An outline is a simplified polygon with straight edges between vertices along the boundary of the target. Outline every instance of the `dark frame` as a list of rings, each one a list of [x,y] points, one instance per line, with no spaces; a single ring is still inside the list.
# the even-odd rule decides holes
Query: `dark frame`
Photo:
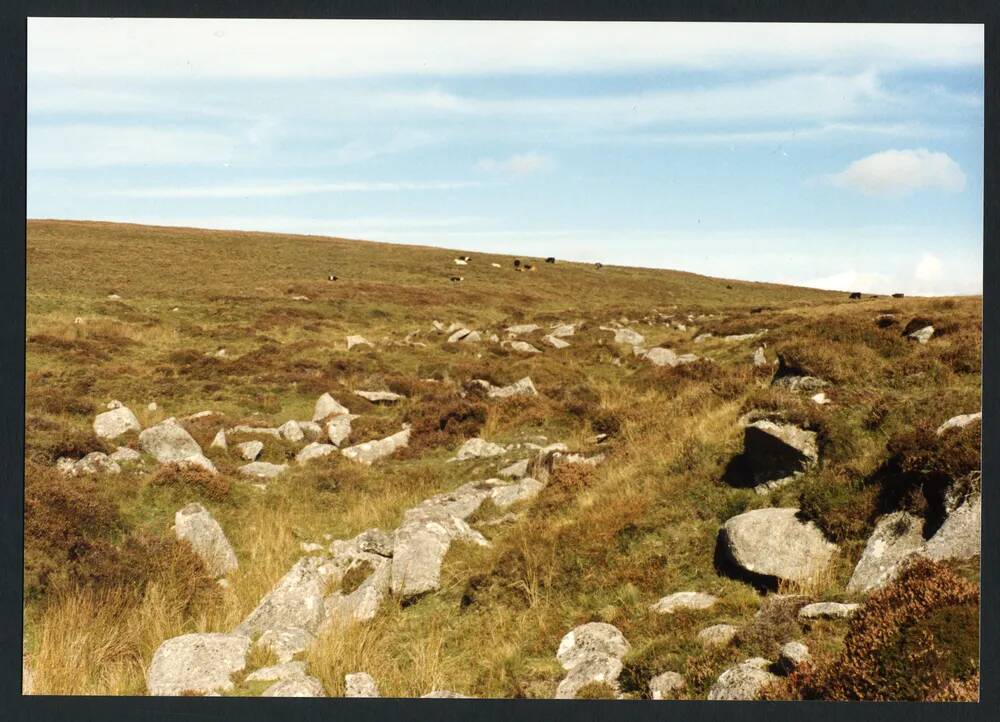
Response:
[[[847,2],[757,0],[752,3],[727,0],[696,4],[682,0],[634,0],[621,4],[584,0],[549,3],[444,0],[348,1],[284,0],[280,2],[207,0],[7,0],[0,11],[0,82],[3,86],[0,131],[5,171],[0,196],[0,222],[3,230],[0,261],[0,388],[4,388],[0,458],[4,480],[0,510],[0,610],[0,718],[13,720],[218,719],[238,716],[244,720],[320,719],[341,714],[353,720],[412,719],[498,720],[507,719],[653,720],[668,717],[696,720],[741,719],[793,720],[805,717],[825,720],[978,720],[1000,719],[1000,621],[997,617],[1000,532],[1000,510],[984,505],[982,554],[981,703],[756,703],[617,701],[330,699],[153,698],[141,697],[21,697],[22,605],[26,259],[26,18],[30,16],[73,16],[439,19],[856,22],[985,23],[984,312],[984,370],[983,374],[984,438],[997,438],[1000,430],[996,366],[1000,334],[991,333],[997,324],[1000,265],[1000,130],[1000,82],[1000,4],[993,0],[926,0]],[[997,451],[987,444],[983,451],[984,478],[992,482],[999,474]],[[991,500],[997,493],[988,482],[983,491]]]

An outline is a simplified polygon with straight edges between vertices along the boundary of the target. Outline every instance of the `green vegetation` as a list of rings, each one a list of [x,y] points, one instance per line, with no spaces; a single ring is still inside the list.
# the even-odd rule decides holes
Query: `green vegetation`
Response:
[[[227,631],[242,619],[301,554],[300,543],[349,538],[368,527],[395,528],[405,509],[438,492],[497,473],[491,461],[445,463],[465,437],[518,442],[539,434],[584,453],[606,453],[600,466],[562,466],[513,523],[485,529],[491,548],[454,543],[444,565],[442,589],[403,608],[388,601],[371,625],[332,629],[305,655],[329,694],[342,694],[344,673],[369,671],[385,695],[417,696],[439,688],[477,696],[550,697],[563,673],[554,656],[561,637],[576,624],[602,620],[618,626],[632,645],[620,683],[627,694],[644,696],[651,676],[673,669],[686,677],[685,697],[700,699],[725,667],[757,654],[768,656],[792,633],[807,640],[817,669],[842,669],[876,617],[800,624],[779,614],[765,627],[751,623],[762,599],[751,586],[718,573],[714,556],[719,524],[742,511],[772,505],[799,505],[842,549],[828,577],[806,592],[816,599],[839,599],[876,516],[898,507],[924,514],[932,526],[943,488],[979,468],[979,424],[938,438],[932,430],[949,417],[980,409],[982,299],[847,299],[847,294],[704,277],[680,272],[557,262],[514,274],[511,257],[475,254],[460,284],[452,283],[454,251],[324,238],[75,222],[30,221],[28,227],[25,639],[39,693],[142,694],[151,653],[167,637],[194,631]],[[886,672],[870,688],[820,675],[783,688],[787,697],[924,698],[935,684],[944,698],[962,698],[978,671],[969,629],[979,572],[964,586],[923,570],[928,583],[958,590],[927,615],[892,617],[901,632],[864,652]],[[220,426],[311,418],[315,398],[326,391],[356,414],[351,444],[413,426],[412,445],[387,461],[365,468],[336,455],[298,466],[260,491],[238,477],[236,457],[207,447]],[[221,473],[217,476],[152,464],[114,476],[64,478],[53,469],[57,458],[115,448],[94,438],[91,422],[110,399],[120,399],[147,425],[209,409],[219,414],[187,425]],[[764,496],[723,482],[727,464],[741,449],[740,415],[758,409],[779,411],[818,434],[821,464],[793,483]],[[227,590],[218,587],[170,530],[175,511],[194,500],[203,503],[224,528],[240,560]],[[498,331],[514,323],[583,322],[567,349],[555,351],[540,340],[544,330],[525,337],[545,352],[527,357],[496,344],[451,344],[430,329],[433,320]],[[770,386],[775,367],[753,368],[750,355],[761,342],[768,353],[830,382],[831,405],[817,406],[804,394]],[[712,359],[674,368],[655,368],[598,328],[621,317],[654,344]],[[702,590],[722,600],[711,610],[660,616],[648,609],[657,598],[679,590]],[[478,377],[502,385],[530,375],[540,396],[489,400],[467,382]],[[900,660],[911,660],[924,638],[937,640],[929,677],[903,684]],[[745,628],[730,648],[705,650],[694,635],[718,622]],[[939,333],[925,346],[905,340],[901,329],[916,316],[932,320]],[[395,406],[377,406],[353,394],[355,389],[389,389],[409,397]],[[266,439],[263,461],[292,460],[298,447]],[[345,350],[347,334],[362,334],[377,346]],[[759,341],[727,342],[721,336],[765,330]],[[880,328],[874,316],[895,312],[900,323]]]

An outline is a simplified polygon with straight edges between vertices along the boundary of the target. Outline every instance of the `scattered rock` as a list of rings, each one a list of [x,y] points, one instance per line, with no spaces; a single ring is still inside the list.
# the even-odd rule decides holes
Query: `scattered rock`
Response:
[[[961,505],[949,514],[942,525],[926,545],[924,555],[931,559],[939,561],[947,559],[968,559],[981,554],[981,494],[977,493],[967,498]]]
[[[495,506],[502,510],[518,502],[535,498],[545,485],[541,482],[529,477],[524,477],[518,483],[497,487],[493,489],[490,496]]]
[[[881,517],[878,521],[872,534],[869,539],[847,586],[847,591],[854,593],[868,593],[882,587],[896,577],[907,560],[923,548],[922,522],[919,518],[904,511],[900,511]]]
[[[364,337],[359,335],[350,335],[346,337],[346,342],[347,350],[349,351],[353,348],[360,345],[366,345],[373,348],[373,344]]]
[[[769,672],[770,662],[761,658],[752,658],[723,672],[708,693],[708,700],[733,701],[745,701],[754,700],[763,688],[776,681],[777,677]]]
[[[170,417],[156,425],[143,430],[139,435],[139,444],[141,449],[152,456],[161,464],[177,463],[188,464],[202,468],[212,473],[217,473],[214,464],[204,456],[200,447],[194,439],[174,418]]]
[[[162,643],[156,651],[146,676],[149,695],[158,696],[176,696],[186,693],[207,694],[231,690],[235,686],[230,676],[244,669],[250,645],[249,637],[234,634],[202,633],[183,635],[169,639]]]
[[[254,435],[261,435],[270,436],[276,439],[280,439],[280,434],[277,428],[269,427],[264,427],[244,425],[238,425],[228,430],[226,434],[233,435],[237,434]]]
[[[422,698],[433,698],[456,699],[471,699],[472,697],[446,690],[434,690],[420,697]]]
[[[636,346],[641,346],[644,344],[645,340],[644,336],[628,328],[623,328],[615,330],[614,342],[620,344],[626,344]]]
[[[325,393],[317,399],[314,410],[312,421],[316,422],[321,421],[330,416],[347,415],[351,412],[339,403],[328,393]]]
[[[801,665],[810,661],[811,657],[807,646],[799,641],[791,641],[783,645],[780,650],[778,661],[778,667],[788,675]]]
[[[543,341],[553,347],[557,349],[561,349],[569,347],[571,345],[569,343],[556,336],[550,334],[543,337]]]
[[[302,441],[306,436],[297,421],[290,420],[278,427],[278,431],[282,439],[295,443]]]
[[[830,399],[826,395],[824,392],[820,392],[810,397],[811,401],[812,401],[818,405],[825,405],[831,403]]]
[[[766,491],[787,483],[796,475],[815,465],[819,459],[815,432],[805,430],[790,424],[779,424],[765,419],[746,424],[744,428],[744,459],[749,467],[753,483],[761,491]]]
[[[325,444],[317,442],[311,442],[300,450],[296,456],[296,462],[300,464],[306,463],[315,459],[324,457],[337,451],[337,447],[332,444]]]
[[[492,398],[505,398],[520,395],[530,395],[532,396],[539,395],[530,377],[525,377],[512,384],[502,387],[492,387],[488,392],[488,396]]]
[[[380,697],[380,691],[373,677],[367,673],[350,673],[345,676],[345,697],[352,698],[376,698]]]
[[[279,681],[292,678],[306,676],[306,664],[302,661],[292,661],[259,669],[245,677],[246,682],[263,681]]]
[[[949,429],[958,428],[962,428],[982,419],[982,411],[973,413],[960,415],[950,418],[938,427],[936,432],[939,436]]]
[[[263,450],[264,446],[262,442],[256,440],[239,443],[235,447],[240,456],[247,461],[255,461]]]
[[[734,625],[726,624],[715,624],[699,631],[697,635],[698,640],[705,646],[716,648],[728,646],[734,638],[738,630]]]
[[[337,447],[350,436],[351,430],[351,422],[357,416],[345,413],[333,417],[326,423],[327,436],[331,443]]]
[[[214,577],[222,577],[238,569],[238,562],[234,551],[220,525],[201,504],[191,503],[176,512],[174,528],[176,536],[179,540],[187,541],[204,564],[207,571]]]
[[[268,688],[262,693],[261,697],[326,697],[323,687],[319,680],[310,676],[302,676],[289,678],[278,682]]]
[[[387,391],[354,391],[355,394],[373,403],[385,403],[390,404],[406,398],[403,395]]]
[[[723,337],[723,340],[727,342],[740,342],[755,339],[766,333],[767,329],[756,332],[743,334],[729,335]]]
[[[486,441],[478,437],[469,439],[463,443],[452,460],[464,461],[469,459],[484,458],[499,456],[506,452],[506,448],[502,445]]]
[[[712,595],[700,592],[685,591],[675,593],[662,598],[650,607],[651,611],[663,614],[671,614],[678,610],[702,610],[710,608],[718,602],[718,598]]]
[[[861,604],[851,603],[822,602],[805,605],[801,608],[798,614],[801,619],[843,619],[850,618],[860,608]]]
[[[123,447],[119,446],[109,457],[110,461],[120,464],[125,463],[137,463],[141,461],[141,455],[139,452],[127,447]]]
[[[792,391],[816,392],[830,385],[824,380],[810,375],[780,374],[772,381],[772,386],[778,388],[782,388]]]
[[[295,655],[303,651],[313,644],[315,637],[307,631],[299,627],[277,627],[265,631],[258,639],[256,644],[273,652],[281,663],[290,662]]]
[[[407,446],[410,438],[410,429],[405,427],[402,431],[379,440],[369,441],[343,449],[342,454],[353,461],[367,465],[393,454],[396,450]]]
[[[580,689],[591,683],[605,683],[617,691],[617,681],[622,669],[622,659],[631,647],[622,633],[615,626],[602,622],[592,622],[577,627],[566,634],[561,641],[555,657],[568,674],[557,686],[556,699],[572,699]]]
[[[93,421],[93,429],[96,436],[101,439],[112,440],[128,433],[141,431],[141,425],[132,411],[126,407],[120,406],[108,411],[98,414]]]
[[[498,472],[499,476],[503,478],[507,478],[520,479],[527,475],[530,462],[530,459],[522,459],[511,464]]]
[[[802,522],[797,518],[798,508],[766,508],[749,511],[729,519],[723,526],[720,535],[721,548],[730,561],[743,571],[756,575],[800,583],[812,580],[828,565],[838,547],[827,541],[820,530],[811,522]]]
[[[219,448],[225,450],[228,448],[226,435],[224,429],[220,429],[211,442],[210,448]]]
[[[571,324],[560,324],[555,326],[554,326],[548,335],[555,338],[563,338],[575,335],[575,325]]]
[[[701,343],[707,341],[715,336],[711,333],[702,333],[694,338],[694,343]]]
[[[457,343],[461,342],[468,343],[473,343],[481,341],[481,335],[477,332],[464,327],[460,327],[452,333],[447,340],[448,343]]]
[[[683,677],[676,672],[668,671],[654,677],[649,681],[649,687],[650,695],[653,700],[667,700],[676,699],[680,691],[684,689],[686,685]]]
[[[297,421],[295,422],[303,434],[303,438],[313,441],[318,440],[323,434],[323,428],[316,421]]]
[[[243,475],[261,478],[274,478],[284,473],[288,468],[288,464],[277,464],[266,462],[255,461],[238,468],[238,472]]]
[[[536,324],[524,324],[520,325],[516,325],[507,327],[506,332],[512,335],[519,335],[532,333],[540,328],[540,326]]]
[[[118,463],[102,452],[91,452],[82,459],[75,461],[64,457],[57,460],[57,469],[65,475],[74,477],[87,475],[106,474],[119,474],[121,469]]]
[[[757,348],[753,355],[753,359],[752,359],[754,367],[762,367],[768,365],[768,363],[765,352],[764,347],[761,346]]]
[[[536,354],[541,353],[541,351],[529,343],[522,341],[514,341],[510,343],[510,348],[516,351],[523,353]]]
[[[926,344],[934,334],[935,330],[933,326],[929,325],[912,332],[907,335],[909,339],[914,340],[922,344]]]

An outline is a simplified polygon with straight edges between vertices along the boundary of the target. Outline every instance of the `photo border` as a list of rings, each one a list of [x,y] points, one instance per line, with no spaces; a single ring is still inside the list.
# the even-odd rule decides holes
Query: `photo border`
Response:
[[[141,4],[122,0],[12,0],[0,6],[0,78],[3,102],[0,112],[0,141],[5,170],[0,196],[3,241],[0,245],[0,378],[2,417],[0,461],[4,482],[0,488],[0,674],[0,720],[202,720],[238,717],[242,722],[308,720],[343,716],[351,720],[505,720],[509,719],[652,720],[668,717],[695,721],[734,718],[775,722],[805,718],[820,720],[985,720],[1000,717],[1000,638],[997,615],[1000,532],[1000,509],[982,505],[980,703],[851,702],[566,701],[540,700],[287,699],[21,696],[24,428],[26,266],[26,17],[36,16],[446,19],[816,22],[864,22],[981,23],[985,25],[983,294],[984,306],[983,373],[983,439],[998,438],[1000,414],[997,392],[998,376],[997,289],[1000,267],[997,233],[1000,214],[1000,130],[997,75],[1000,70],[1000,4],[994,0],[830,3],[815,0],[693,3],[682,0],[633,0],[625,4],[587,1],[549,3],[441,0],[434,2],[325,2],[305,0],[227,2],[223,0],[144,0]],[[998,454],[988,443],[983,447],[983,493],[989,503],[997,498]]]

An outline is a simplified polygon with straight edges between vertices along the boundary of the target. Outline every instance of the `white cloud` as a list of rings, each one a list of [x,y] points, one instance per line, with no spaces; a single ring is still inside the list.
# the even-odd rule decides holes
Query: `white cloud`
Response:
[[[738,61],[742,67],[771,68],[784,66],[819,68],[834,66],[926,67],[983,65],[984,37],[983,25],[726,23],[412,21],[87,18],[30,18],[28,24],[28,72],[50,74],[195,78],[202,77],[352,77],[391,74],[468,75],[537,72],[581,72],[647,69],[708,69],[726,67]]]
[[[844,170],[829,177],[835,185],[854,189],[871,196],[898,197],[918,190],[935,189],[956,192],[964,189],[966,178],[960,167],[948,154],[920,149],[893,150],[876,153],[850,163]]]
[[[94,191],[93,195],[151,199],[234,198],[284,197],[331,193],[354,192],[386,192],[450,190],[482,186],[478,181],[365,181],[321,182],[288,180],[290,181],[233,184],[172,186],[143,188],[111,189],[103,191]]]
[[[476,165],[479,170],[490,172],[496,172],[514,175],[525,175],[550,170],[554,165],[550,156],[534,152],[515,154],[505,159],[484,158],[479,160]]]
[[[56,126],[29,126],[27,137],[27,165],[29,170],[118,166],[166,165],[222,165],[231,161],[238,152],[244,151],[247,140],[244,136],[211,131],[137,126],[127,127],[88,125],[60,125]]]
[[[940,258],[930,253],[925,253],[917,265],[914,274],[914,278],[919,281],[932,283],[941,280],[944,275],[944,264]]]

